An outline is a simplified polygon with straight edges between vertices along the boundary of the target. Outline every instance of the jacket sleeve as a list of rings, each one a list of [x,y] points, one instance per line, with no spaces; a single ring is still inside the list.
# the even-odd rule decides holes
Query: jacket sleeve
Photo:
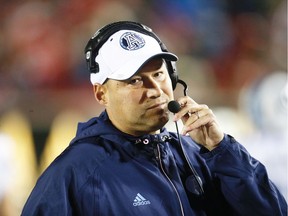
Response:
[[[219,187],[226,200],[232,208],[236,215],[265,215],[282,216],[287,215],[287,204],[284,198],[273,183],[269,180],[265,166],[251,156],[244,147],[240,144],[230,135],[225,135],[224,139],[221,142],[218,147],[209,152],[204,147],[200,151],[201,156],[205,159],[207,164],[210,169],[213,176],[219,184]]]
[[[75,190],[73,184],[73,179],[70,177],[74,175],[71,170],[61,171],[57,171],[49,169],[39,178],[24,207],[21,216],[48,216],[52,215],[56,216],[69,215],[74,215],[77,211],[77,202],[75,202]]]

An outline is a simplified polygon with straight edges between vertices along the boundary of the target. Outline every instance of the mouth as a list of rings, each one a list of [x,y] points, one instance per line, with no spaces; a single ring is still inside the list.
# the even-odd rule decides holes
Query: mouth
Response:
[[[167,102],[159,102],[161,103],[157,103],[152,105],[147,108],[147,110],[158,109],[163,109],[167,108]]]

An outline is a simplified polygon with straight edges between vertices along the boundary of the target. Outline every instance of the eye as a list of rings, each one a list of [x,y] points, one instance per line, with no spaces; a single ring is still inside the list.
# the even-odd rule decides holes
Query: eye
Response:
[[[139,77],[136,77],[129,79],[128,84],[133,85],[140,85],[142,83],[142,79]]]
[[[153,75],[154,77],[155,78],[159,80],[161,80],[165,79],[165,74],[162,72],[157,72]]]

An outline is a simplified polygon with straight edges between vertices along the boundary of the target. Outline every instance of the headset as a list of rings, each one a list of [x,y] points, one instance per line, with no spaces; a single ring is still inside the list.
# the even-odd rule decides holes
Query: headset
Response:
[[[94,35],[88,42],[85,48],[84,52],[85,52],[88,69],[90,73],[99,73],[99,66],[97,62],[95,62],[96,57],[98,54],[99,50],[102,46],[109,38],[112,35],[118,31],[123,30],[133,30],[144,34],[153,37],[158,42],[160,47],[163,52],[168,52],[168,51],[164,43],[160,39],[152,30],[152,29],[140,23],[135,22],[131,21],[120,21],[111,23],[103,27],[97,31]],[[177,83],[181,83],[185,88],[184,93],[186,96],[187,87],[186,83],[179,79],[178,76],[176,66],[176,62],[167,60],[165,60],[170,78],[172,82],[173,91],[176,87]]]

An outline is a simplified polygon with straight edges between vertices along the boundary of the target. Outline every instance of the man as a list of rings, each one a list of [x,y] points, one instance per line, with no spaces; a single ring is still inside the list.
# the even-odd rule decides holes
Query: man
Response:
[[[264,166],[256,160],[232,137],[222,132],[213,113],[208,106],[198,104],[188,96],[177,99],[179,107],[173,121],[182,120],[184,124],[182,135],[166,131],[164,127],[169,118],[168,103],[173,99],[173,90],[179,81],[174,65],[177,57],[168,51],[158,37],[147,27],[138,23],[124,21],[111,24],[99,30],[90,40],[85,48],[86,58],[90,72],[96,100],[106,108],[100,116],[80,124],[75,138],[68,147],[48,168],[39,179],[24,208],[22,215],[99,215],[104,216],[153,215],[170,216],[186,215],[286,215],[288,209],[286,202],[273,183],[269,180]],[[171,109],[175,108],[175,101]]]

